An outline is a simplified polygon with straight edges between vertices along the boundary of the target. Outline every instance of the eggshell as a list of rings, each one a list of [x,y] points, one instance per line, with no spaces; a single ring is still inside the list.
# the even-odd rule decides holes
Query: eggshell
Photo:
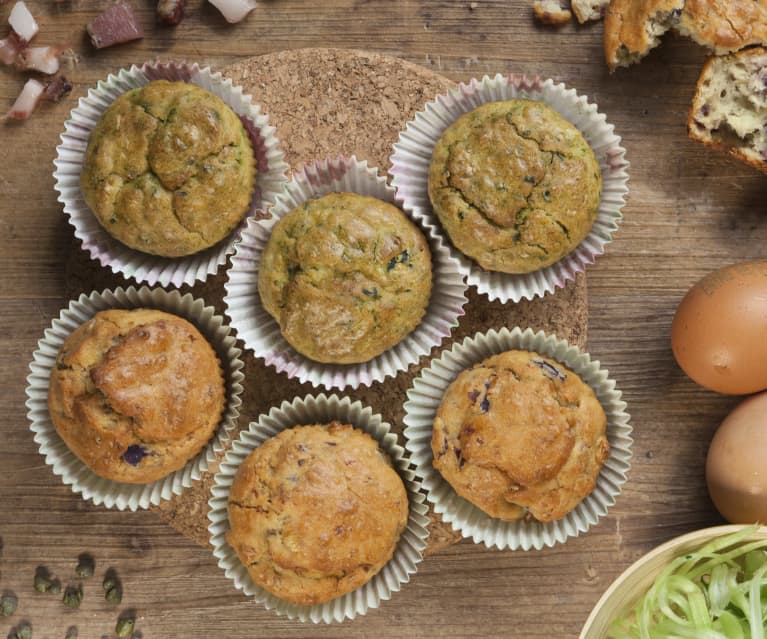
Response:
[[[706,462],[706,480],[710,496],[718,511],[730,522],[740,524],[767,523],[767,391],[747,399],[740,404],[725,418],[711,442]]]
[[[685,373],[697,383],[711,390],[728,394],[748,394],[767,389],[767,260],[735,264],[710,273],[691,288],[679,304],[671,327],[671,345],[676,360]]]

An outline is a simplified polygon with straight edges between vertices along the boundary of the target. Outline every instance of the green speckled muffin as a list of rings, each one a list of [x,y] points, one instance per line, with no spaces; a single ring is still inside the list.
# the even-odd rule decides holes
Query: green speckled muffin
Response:
[[[153,255],[175,257],[189,255],[210,247],[228,235],[239,223],[247,212],[255,182],[255,164],[251,142],[239,117],[217,96],[191,83],[158,80],[120,95],[105,111],[90,136],[81,176],[81,188],[86,202],[108,233],[131,248]]]
[[[321,197],[309,200],[283,217],[274,227],[259,266],[258,288],[264,308],[275,318],[285,339],[300,353],[313,360],[325,363],[347,364],[367,362],[396,344],[416,327],[425,313],[430,297],[432,279],[431,258],[427,240],[419,229],[394,205],[372,197],[351,193],[330,193]]]
[[[428,192],[434,211],[455,247],[487,270],[518,274],[532,272],[553,264],[577,246],[587,235],[596,218],[601,195],[601,171],[593,151],[576,127],[543,102],[522,99],[486,103],[463,115],[447,128],[435,146],[429,172]]]

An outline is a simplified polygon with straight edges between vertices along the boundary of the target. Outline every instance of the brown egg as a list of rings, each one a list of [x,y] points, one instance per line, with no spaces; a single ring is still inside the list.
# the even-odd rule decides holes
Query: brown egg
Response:
[[[730,522],[740,524],[767,523],[767,391],[747,399],[737,406],[723,421],[712,440],[708,453],[706,467],[706,478],[709,494],[718,511]]]
[[[729,394],[747,394],[767,389],[767,260],[736,264],[712,272],[693,286],[678,305],[671,327],[671,345],[676,360],[685,373],[697,383],[711,390]]]

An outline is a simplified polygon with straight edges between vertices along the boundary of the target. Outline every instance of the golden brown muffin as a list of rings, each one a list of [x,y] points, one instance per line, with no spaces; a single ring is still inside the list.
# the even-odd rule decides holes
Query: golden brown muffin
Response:
[[[432,445],[435,467],[460,495],[494,518],[515,520],[528,516],[542,522],[556,521],[575,508],[593,489],[602,465],[608,456],[609,446],[606,436],[606,415],[593,390],[574,373],[558,362],[533,352],[512,350],[494,356],[462,372],[445,392],[434,422]]]
[[[745,163],[767,173],[767,87],[767,49],[763,47],[754,47],[728,55],[711,57],[704,66],[697,84],[697,88],[688,117],[688,131],[690,138],[728,154]]]
[[[767,0],[686,0],[679,21],[678,29],[681,33],[690,37],[698,43],[711,49],[718,55],[735,51],[751,45],[760,44],[767,44]]]
[[[59,435],[76,456],[97,475],[114,481],[139,484],[155,481],[182,467],[203,449],[220,423],[225,403],[224,381],[219,361],[213,348],[193,325],[180,317],[153,309],[102,311],[72,332],[63,344],[51,375],[48,400],[50,417]]]
[[[429,171],[428,190],[433,209],[455,247],[487,270],[509,273],[529,273],[553,264],[573,249],[586,237],[596,218],[601,194],[601,171],[593,151],[576,127],[543,102],[523,99],[486,103],[463,115],[447,128],[435,146]]]
[[[80,182],[85,201],[108,233],[131,248],[154,255],[176,257],[192,254],[214,245],[234,230],[247,212],[254,188],[255,164],[251,142],[239,117],[217,96],[191,83],[158,80],[124,93],[107,108],[91,133],[85,155]]]
[[[228,503],[230,528],[226,538],[256,583],[279,598],[295,604],[312,605],[326,602],[358,588],[371,579],[392,558],[399,538],[407,523],[409,507],[405,486],[386,455],[370,435],[347,424],[335,421],[326,425],[297,426],[283,431],[256,448],[241,464],[231,488]]]
[[[432,278],[429,246],[422,232],[395,206],[375,198],[352,193],[331,193],[309,200],[286,215],[275,225],[263,254],[259,269],[258,288],[264,308],[276,319],[285,338],[299,353],[319,362],[344,364],[368,361],[396,344],[416,327],[423,317],[429,302]]]
[[[620,66],[627,66],[640,60],[659,44],[661,36],[676,24],[686,0],[612,0],[605,13],[604,36],[604,50],[606,61],[611,71]]]

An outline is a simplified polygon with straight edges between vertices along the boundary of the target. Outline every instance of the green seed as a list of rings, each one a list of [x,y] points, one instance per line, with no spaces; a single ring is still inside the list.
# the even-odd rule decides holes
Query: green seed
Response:
[[[82,553],[78,558],[78,563],[75,569],[75,573],[78,577],[87,578],[93,576],[95,568],[95,562],[92,556],[86,553]]]
[[[16,639],[32,639],[32,630],[31,626],[27,623],[23,621],[16,629],[15,635]]]
[[[83,598],[83,593],[82,586],[78,584],[79,585],[69,585],[64,592],[63,598],[62,600],[65,606],[74,609],[78,609]]]
[[[116,636],[120,638],[125,638],[130,637],[133,633],[135,622],[134,618],[122,618],[117,621],[115,629]]]
[[[51,579],[47,574],[40,572],[35,574],[33,585],[36,591],[42,593],[48,592],[50,588],[51,584]]]
[[[4,594],[0,599],[0,616],[6,617],[12,615],[16,611],[17,605],[17,600],[15,596],[8,594]]]
[[[106,591],[105,596],[106,601],[110,603],[115,605],[120,603],[122,599],[122,590],[120,586],[115,586]]]
[[[50,581],[50,586],[49,584],[48,592],[55,594],[61,594],[61,584],[60,580],[56,578]]]
[[[72,626],[67,629],[67,633],[66,634],[65,639],[78,639],[78,630],[76,626]]]

